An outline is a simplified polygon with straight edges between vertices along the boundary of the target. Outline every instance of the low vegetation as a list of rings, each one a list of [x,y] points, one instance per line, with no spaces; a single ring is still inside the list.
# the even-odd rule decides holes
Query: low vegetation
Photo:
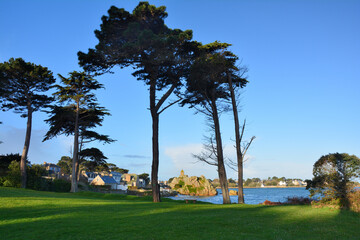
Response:
[[[360,234],[359,223],[359,214],[349,211],[333,210],[326,208],[315,208],[305,205],[271,206],[253,205],[216,205],[204,203],[188,204],[164,198],[162,203],[153,204],[151,197],[138,198],[134,196],[93,193],[56,193],[10,188],[0,188],[0,225],[1,239],[23,240],[40,239],[85,239],[89,240],[98,239],[223,239],[357,239]]]

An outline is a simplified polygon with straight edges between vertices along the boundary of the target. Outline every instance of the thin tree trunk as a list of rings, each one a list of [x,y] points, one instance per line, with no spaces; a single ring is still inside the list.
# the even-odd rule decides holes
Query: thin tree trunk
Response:
[[[220,127],[217,108],[215,99],[211,103],[212,113],[214,124],[216,142],[217,154],[218,172],[220,184],[222,190],[223,200],[223,204],[229,204],[231,203],[230,198],[228,187],[226,172],[226,171],[224,163],[223,150],[222,144]]]
[[[76,163],[76,171],[77,183],[80,179],[80,166],[78,165],[80,165],[78,160]]]
[[[158,140],[159,132],[159,115],[156,108],[156,94],[155,81],[151,81],[153,82],[150,85],[150,108],[152,119],[152,161],[151,178],[152,188],[153,202],[159,202],[161,201],[160,196],[160,191],[158,181],[159,158],[159,138]]]
[[[78,159],[76,163],[76,172],[77,180],[79,183],[80,179],[80,159],[79,159]],[[81,134],[80,139],[81,139],[80,142],[78,152],[80,153],[82,151],[83,141],[83,137]],[[79,158],[79,155],[78,157]]]
[[[28,153],[30,142],[31,137],[32,121],[32,111],[30,102],[28,102],[27,111],[28,109],[27,126],[25,140],[24,146],[22,154],[20,163],[21,181],[21,186],[22,188],[26,188],[27,175],[26,172],[26,160]]]
[[[239,205],[244,203],[243,182],[243,156],[241,150],[241,143],[240,128],[238,115],[238,111],[236,101],[235,93],[233,87],[231,76],[228,73],[228,80],[229,88],[231,96],[232,107],[233,111],[235,128],[236,151],[237,158],[238,174],[238,201]]]
[[[71,188],[70,192],[78,192],[77,178],[76,169],[78,154],[78,149],[79,145],[78,144],[79,132],[79,128],[78,124],[79,120],[79,102],[77,102],[76,111],[75,123],[74,136],[74,147],[73,154],[72,171]]]

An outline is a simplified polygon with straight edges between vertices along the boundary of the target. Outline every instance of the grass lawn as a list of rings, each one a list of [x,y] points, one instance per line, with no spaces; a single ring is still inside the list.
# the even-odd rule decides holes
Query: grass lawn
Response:
[[[212,239],[360,239],[360,215],[352,212],[326,209],[314,209],[309,206],[281,206],[237,205],[187,204],[170,200],[155,204],[151,202],[150,198],[138,198],[133,196],[87,193],[81,193],[75,194],[42,192],[10,188],[0,188],[0,240],[63,239],[82,239],[86,240],[99,239],[107,240],[116,239]]]

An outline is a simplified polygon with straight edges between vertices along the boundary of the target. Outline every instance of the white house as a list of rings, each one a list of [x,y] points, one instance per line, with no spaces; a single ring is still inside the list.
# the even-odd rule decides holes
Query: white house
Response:
[[[284,181],[279,181],[278,186],[287,186],[287,183]]]

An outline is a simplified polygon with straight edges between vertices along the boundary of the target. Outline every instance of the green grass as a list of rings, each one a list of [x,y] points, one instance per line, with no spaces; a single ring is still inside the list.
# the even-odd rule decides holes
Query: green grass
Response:
[[[9,188],[0,188],[0,240],[63,239],[82,239],[86,240],[99,239],[107,240],[134,239],[276,239],[360,239],[360,215],[352,212],[326,209],[314,209],[309,206],[281,206],[237,205],[187,204],[170,200],[155,204],[151,202],[151,198],[139,198],[134,196],[88,193],[71,194],[67,193],[55,193]]]

